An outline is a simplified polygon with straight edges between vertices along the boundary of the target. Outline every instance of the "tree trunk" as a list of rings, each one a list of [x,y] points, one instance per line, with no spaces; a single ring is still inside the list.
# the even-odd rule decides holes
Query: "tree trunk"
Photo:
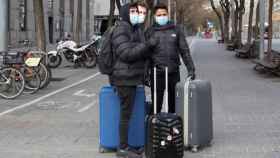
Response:
[[[218,18],[221,32],[221,36],[222,40],[225,40],[224,28],[222,15],[221,14],[217,9],[215,6],[214,1],[212,0],[210,0],[211,6],[214,11],[216,14]]]
[[[220,0],[220,3],[223,14],[224,32],[224,39],[227,44],[229,41],[229,22],[231,13],[229,12],[231,12],[230,9],[230,1],[228,0]]]
[[[245,12],[245,0],[235,0],[236,10],[235,15],[236,13],[235,17],[236,16],[235,18],[237,22],[235,25],[235,26],[239,28],[236,29],[237,34],[236,45],[239,47],[241,47],[242,43],[242,38],[243,22],[243,15]]]
[[[227,12],[224,16],[224,37],[226,44],[229,40],[229,26],[230,14],[228,13]]]
[[[108,22],[108,27],[109,27],[113,26],[114,14],[115,10],[115,6],[116,0],[110,0],[110,10]]]
[[[269,0],[269,23],[268,38],[268,59],[271,59],[272,43],[272,37],[273,29],[272,31],[273,23],[272,19],[273,5],[273,0]]]
[[[235,34],[234,35],[235,21],[235,12],[234,3],[235,2],[231,1],[231,29],[230,40],[233,41]]]
[[[90,0],[86,0],[86,40],[89,40],[90,38]]]
[[[178,22],[179,24],[183,24],[184,22],[184,12],[181,8],[179,11],[178,9]]]
[[[254,0],[250,0],[250,10],[249,17],[248,32],[247,43],[251,44],[252,39],[252,35],[253,29],[252,30],[253,26],[253,21],[254,7]]]
[[[239,26],[238,21],[238,11],[239,10],[235,9],[234,14],[234,19],[233,34],[233,40],[236,40],[237,36],[238,26]]]
[[[239,37],[238,36],[239,22],[239,9],[240,5],[239,4],[239,0],[234,0],[235,4],[234,2],[235,6],[234,15],[234,19],[233,34],[234,36],[233,41],[235,42],[237,41]]]
[[[45,32],[44,17],[44,11],[43,4],[43,0],[33,0],[33,4],[35,20],[36,35],[37,45],[38,49],[41,50],[45,52],[46,50]]]
[[[59,18],[60,16],[59,21],[59,26],[60,30],[59,31],[60,35],[59,36],[61,40],[64,36],[64,26],[65,12],[65,2],[64,0],[60,0],[59,3]]]
[[[121,4],[120,0],[116,0],[116,4],[119,11],[120,13],[121,8]]]
[[[239,25],[238,32],[238,38],[237,43],[240,48],[242,44],[242,38],[243,24],[243,15],[240,11],[239,13],[239,16],[238,21]]]
[[[71,37],[72,36],[71,38],[73,38],[74,34],[74,11],[75,13],[74,8],[74,0],[70,0],[70,16],[71,14],[70,21],[71,19],[70,28],[71,26],[70,31],[72,33]]]
[[[145,29],[149,28],[152,24],[153,22],[153,16],[152,11],[153,13],[154,0],[145,0],[145,2],[147,5],[149,9],[148,8],[147,21],[145,24]]]
[[[74,17],[74,41],[78,43],[78,44],[80,43],[80,39],[81,25],[81,20],[82,6],[82,2],[81,0],[77,0],[77,1],[76,5],[77,4],[75,9],[77,9],[73,12],[75,12]]]
[[[256,10],[256,19],[255,23],[254,32],[255,39],[257,39],[259,34],[259,26],[260,14],[259,9],[260,5],[259,7],[260,3],[258,2]]]

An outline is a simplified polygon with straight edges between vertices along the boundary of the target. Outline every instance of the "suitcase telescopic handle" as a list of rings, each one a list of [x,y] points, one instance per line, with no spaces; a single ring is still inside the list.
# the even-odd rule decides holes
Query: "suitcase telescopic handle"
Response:
[[[154,73],[153,71],[154,79],[154,93],[153,91],[154,95],[154,114],[158,113],[157,112],[157,99],[156,86],[157,88],[156,83],[157,85],[156,77],[157,73],[156,75],[156,67],[154,67]]]
[[[165,67],[165,95],[166,93],[165,98],[165,112],[168,113],[168,67]]]
[[[165,102],[164,109],[165,107],[165,112],[168,113],[168,67],[165,67]],[[157,83],[157,80],[156,67],[153,68],[154,72],[153,74],[154,76],[154,93],[153,91],[154,97],[154,114],[158,113],[157,112],[157,91],[156,93],[157,89],[156,91],[157,85],[156,87]]]

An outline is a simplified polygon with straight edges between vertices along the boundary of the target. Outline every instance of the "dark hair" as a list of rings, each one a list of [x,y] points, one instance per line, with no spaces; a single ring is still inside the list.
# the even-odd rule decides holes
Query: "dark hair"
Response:
[[[138,3],[134,2],[136,3],[132,3],[129,5],[129,9],[134,8],[138,8]]]
[[[145,2],[141,1],[139,1],[138,0],[137,5],[143,7],[148,8]]]
[[[158,11],[156,10],[162,9],[166,10],[168,13],[168,9],[167,5],[164,4],[164,3],[161,3],[157,4],[154,8],[154,14]]]

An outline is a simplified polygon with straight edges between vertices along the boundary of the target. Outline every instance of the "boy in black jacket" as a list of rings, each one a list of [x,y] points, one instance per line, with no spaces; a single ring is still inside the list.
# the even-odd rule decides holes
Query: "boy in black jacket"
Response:
[[[112,35],[112,48],[116,56],[115,62],[112,73],[110,76],[110,80],[111,84],[115,86],[121,103],[120,125],[119,129],[120,133],[120,145],[116,155],[119,157],[126,157],[130,154],[133,154],[130,149],[128,145],[128,124],[132,113],[135,97],[137,85],[143,85],[144,77],[144,65],[145,61],[151,54],[149,50],[153,48],[156,43],[156,41],[152,38],[144,42],[141,39],[139,33],[139,19],[138,8],[137,3],[133,4],[128,4],[122,7],[120,14],[121,19],[117,22],[116,27]]]
[[[195,80],[195,69],[194,64],[192,58],[190,54],[190,50],[183,31],[181,27],[177,26],[169,20],[168,15],[168,10],[167,6],[163,4],[158,4],[155,8],[154,14],[155,22],[153,26],[148,30],[147,36],[150,37],[157,38],[159,41],[157,45],[151,50],[153,50],[151,58],[151,68],[156,67],[157,69],[157,101],[158,99],[157,106],[157,112],[160,112],[162,108],[163,99],[165,87],[165,67],[168,67],[168,76],[169,80],[168,84],[169,96],[168,100],[169,110],[170,113],[175,113],[175,89],[176,85],[180,80],[180,74],[179,67],[181,63],[180,59],[180,55],[188,71],[188,76]],[[151,71],[151,82],[152,98],[154,98],[153,93],[153,68]]]

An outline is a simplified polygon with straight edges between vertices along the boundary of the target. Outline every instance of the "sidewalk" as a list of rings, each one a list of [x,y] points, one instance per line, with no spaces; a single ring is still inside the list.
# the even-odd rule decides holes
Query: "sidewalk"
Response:
[[[192,46],[192,52],[196,67],[197,78],[211,80],[213,91],[213,108],[214,130],[214,138],[212,147],[206,148],[197,153],[185,152],[185,158],[280,158],[280,118],[279,95],[280,78],[274,78],[256,73],[253,69],[254,64],[248,60],[236,59],[233,52],[225,51],[224,46],[217,44],[216,40],[194,39]],[[98,95],[101,87],[108,83],[107,77],[103,75],[99,75],[94,78],[75,87],[71,88],[39,101],[30,106],[6,115],[0,118],[0,157],[19,158],[115,158],[115,153],[103,154],[98,153],[99,112]],[[53,82],[46,90],[40,91],[33,96],[22,97],[17,100],[1,101],[0,111],[4,111],[10,109],[57,90],[86,78],[89,76],[97,73],[98,69],[74,69],[62,66],[54,70],[54,77],[61,77],[66,79],[60,82]],[[182,80],[186,74],[186,69],[182,67]],[[64,63],[66,66],[71,64]]]
[[[234,57],[234,52],[225,51],[223,45],[218,45],[215,40],[202,40],[198,39],[195,45],[194,58],[198,75],[198,78],[207,79],[212,82],[213,92],[213,107],[214,129],[214,138],[212,147],[207,148],[196,154],[186,152],[185,157],[192,158],[275,158],[280,156],[280,118],[279,95],[280,78],[270,78],[257,74],[253,69],[253,64],[247,60],[239,60]]]

